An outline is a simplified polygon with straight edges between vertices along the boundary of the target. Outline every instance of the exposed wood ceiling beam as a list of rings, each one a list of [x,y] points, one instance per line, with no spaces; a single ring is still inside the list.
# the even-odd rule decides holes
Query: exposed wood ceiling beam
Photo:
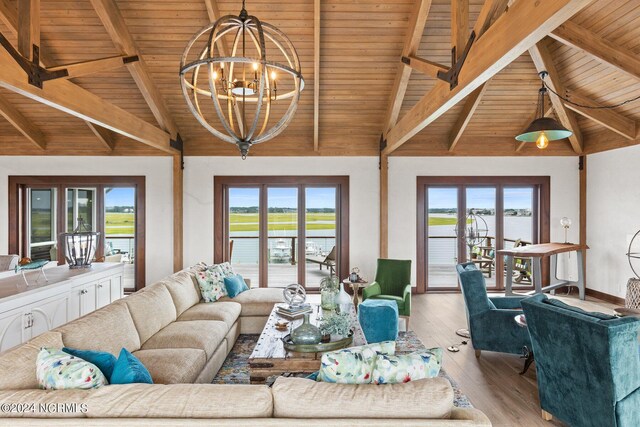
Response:
[[[488,86],[488,82],[486,82],[471,93],[467,99],[461,112],[449,136],[449,151],[452,153],[463,134],[482,98]]]
[[[452,152],[455,148],[463,133],[480,103],[487,87],[488,81],[479,87],[468,96],[464,106],[450,134],[449,141],[449,151]],[[479,39],[489,27],[492,21],[504,12],[507,6],[507,0],[487,0],[484,5],[478,18],[474,26],[474,31]],[[452,21],[452,31],[454,26]],[[468,29],[466,32],[468,39]]]
[[[114,105],[68,81],[60,79],[48,81],[43,89],[39,89],[28,83],[26,75],[20,67],[4,49],[0,49],[0,86],[39,102],[111,130],[160,150],[173,154],[177,151],[169,146],[170,134],[152,125],[130,113]]]
[[[546,41],[542,40],[535,45],[529,48],[529,53],[538,72],[547,71],[548,75],[545,79],[546,84],[552,91],[547,91],[557,117],[561,124],[574,133],[568,138],[574,150],[578,154],[582,154],[583,150],[583,140],[577,119],[573,111],[569,110],[565,107],[564,103],[553,91],[560,94],[566,93],[564,86],[548,49]]]
[[[640,59],[638,55],[632,51],[617,45],[603,38],[589,30],[581,26],[570,21],[567,21],[556,29],[549,35],[562,43],[582,51],[594,57],[598,60],[602,62],[610,65],[622,72],[636,78],[640,78]]]
[[[314,151],[319,151],[319,114],[320,92],[320,30],[321,32],[320,23],[321,4],[319,0],[314,0],[314,120],[313,139]]]
[[[537,114],[537,110],[525,124],[522,128],[521,132],[519,133],[523,133],[529,126],[534,120],[538,118]],[[517,141],[516,139],[516,152],[518,152],[522,150],[526,145],[531,143],[521,141]],[[547,106],[545,113],[544,111],[544,116],[547,117],[553,112],[553,108],[549,105],[547,103],[546,107]]]
[[[420,43],[431,5],[432,0],[415,0],[415,7],[410,15],[410,19],[401,56],[406,57],[415,56]],[[383,134],[386,134],[396,124],[402,105],[411,74],[411,68],[401,62],[398,66],[398,68],[390,96],[390,99],[383,125]]]
[[[609,129],[630,140],[636,139],[636,122],[618,113],[611,109],[598,109],[581,107],[584,106],[597,107],[601,107],[601,105],[583,96],[573,92],[570,92],[567,97],[572,101],[582,106],[578,106],[565,101],[564,102],[565,107],[572,110],[577,113],[592,120],[608,129]]]
[[[452,48],[455,47],[456,51],[456,60],[460,57],[469,38],[469,0],[451,0],[451,44]]]
[[[388,154],[394,151],[417,133],[435,120],[522,54],[559,25],[594,0],[540,0],[535,2],[525,1],[518,1],[487,30],[470,51],[458,79],[458,86],[451,91],[447,82],[440,82],[415,105],[387,134],[387,146],[384,151]]]
[[[41,131],[35,126],[16,109],[2,97],[0,97],[0,115],[4,117],[8,121],[30,141],[43,151],[46,147],[46,141]]]
[[[418,71],[430,77],[437,78],[438,71],[446,72],[449,67],[441,64],[424,59],[414,56],[410,56],[408,57],[403,57],[403,62],[414,70]]]
[[[89,127],[98,139],[104,146],[110,150],[113,150],[115,146],[114,135],[110,130],[103,128],[90,122],[86,122]]]
[[[137,61],[139,57],[135,56],[114,56],[105,58],[69,64],[46,68],[50,71],[66,70],[69,74],[64,78],[74,78],[109,70],[119,68],[130,62]]]
[[[174,120],[166,106],[163,98],[150,76],[148,69],[143,59],[140,55],[137,47],[114,0],[90,0],[94,8],[116,47],[122,55],[133,56],[135,55],[139,56],[139,61],[129,63],[127,66],[135,82],[161,128],[169,132],[173,138],[178,134],[178,128]]]
[[[17,36],[18,34],[18,14],[16,9],[10,4],[8,0],[0,0],[0,20],[2,20],[10,31]],[[40,51],[40,61],[46,66],[51,66],[53,63],[46,52]],[[94,128],[92,122],[85,122],[94,133]]]
[[[18,0],[18,12],[17,16],[18,30],[18,50],[23,57],[33,60],[33,46],[40,46],[40,0]]]

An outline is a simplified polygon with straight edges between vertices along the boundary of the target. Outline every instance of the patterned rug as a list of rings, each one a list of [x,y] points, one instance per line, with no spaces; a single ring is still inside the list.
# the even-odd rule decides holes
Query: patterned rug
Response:
[[[251,353],[257,342],[259,335],[240,335],[228,357],[212,382],[215,384],[249,384],[249,371],[248,360]],[[412,330],[408,332],[400,332],[397,341],[396,354],[403,354],[423,350],[426,348],[417,336]],[[467,397],[461,391],[457,383],[446,373],[444,369],[441,369],[439,376],[447,379],[452,385],[454,392],[454,405],[458,407],[467,408],[473,407]]]

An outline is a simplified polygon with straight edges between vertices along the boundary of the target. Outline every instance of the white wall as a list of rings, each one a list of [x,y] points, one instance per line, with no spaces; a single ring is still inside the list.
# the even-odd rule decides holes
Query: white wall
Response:
[[[172,273],[173,263],[172,186],[172,160],[168,157],[86,157],[72,156],[66,157],[14,156],[0,156],[0,253],[8,253],[8,176],[13,175],[121,175],[146,176],[146,279],[147,285]]]
[[[417,176],[473,176],[494,175],[517,176],[551,176],[551,241],[564,241],[564,232],[559,220],[564,216],[571,218],[573,223],[569,233],[569,241],[579,241],[579,182],[578,159],[574,157],[426,157],[419,158],[409,157],[391,157],[389,161],[389,192],[390,196],[389,207],[389,256],[393,258],[409,259],[413,260],[413,272],[412,276],[414,284],[416,280],[416,210]]]
[[[587,165],[587,243],[590,247],[587,260],[587,282],[589,288],[624,298],[626,293],[626,285],[628,278],[633,277],[633,273],[629,266],[626,255],[631,238],[640,228],[640,190],[638,185],[640,181],[640,145],[626,148],[589,155]],[[634,264],[640,273],[640,259]],[[638,252],[640,244],[634,248]]]
[[[184,214],[185,228],[184,232],[185,266],[201,261],[213,262],[213,175],[298,175],[302,176],[319,175],[349,175],[350,215],[350,267],[358,266],[365,277],[369,278],[374,276],[379,246],[379,174],[377,157],[250,157],[243,161],[239,156],[232,157],[185,157],[184,186]]]

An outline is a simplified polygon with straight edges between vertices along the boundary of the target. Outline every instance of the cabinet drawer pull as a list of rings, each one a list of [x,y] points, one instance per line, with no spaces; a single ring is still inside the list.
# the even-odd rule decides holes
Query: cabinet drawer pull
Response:
[[[104,285],[100,284],[99,283],[98,288],[103,288],[103,286]]]
[[[79,292],[83,295],[88,293],[88,290],[86,289],[84,289]]]

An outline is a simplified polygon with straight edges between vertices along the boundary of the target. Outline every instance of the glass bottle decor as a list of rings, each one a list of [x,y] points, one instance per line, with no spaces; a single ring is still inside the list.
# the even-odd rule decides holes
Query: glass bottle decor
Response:
[[[322,337],[319,328],[311,324],[309,320],[309,312],[304,315],[304,320],[302,324],[291,332],[291,339],[294,344],[302,345],[315,344],[320,343]]]
[[[349,313],[352,302],[351,296],[344,290],[344,284],[340,282],[340,290],[336,299],[336,302],[339,307],[341,313]]]
[[[336,299],[338,295],[339,289],[339,284],[338,280],[336,276],[330,276],[322,279],[320,283],[321,303],[322,309],[331,311],[335,310],[337,306]]]

